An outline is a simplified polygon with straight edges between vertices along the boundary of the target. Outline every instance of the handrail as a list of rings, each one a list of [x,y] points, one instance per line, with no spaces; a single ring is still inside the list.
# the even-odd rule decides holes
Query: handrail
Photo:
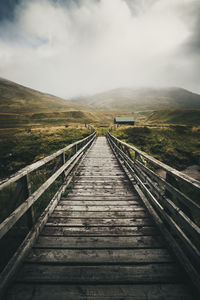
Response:
[[[33,171],[44,165],[54,159],[60,155],[61,155],[67,151],[75,146],[80,144],[88,140],[96,134],[94,131],[92,134],[85,138],[71,144],[46,157],[32,164],[25,167],[9,177],[1,181],[0,182],[0,190],[1,190],[10,184],[17,181],[18,180],[24,176],[27,175]]]
[[[200,190],[200,182],[181,172],[169,166],[153,157],[135,147],[124,142],[115,137],[108,132],[108,136],[112,139],[121,144],[132,150],[143,157],[156,166],[173,175],[182,181],[183,180],[189,184],[190,184]]]
[[[161,162],[142,151],[116,138],[108,132],[107,137],[109,143],[118,160],[125,169],[137,192],[150,212],[153,210],[156,214],[152,213],[154,219],[158,218],[162,221],[157,222],[163,235],[167,236],[167,240],[180,262],[188,273],[197,289],[200,290],[200,276],[199,272],[200,268],[200,205],[197,201],[200,195],[200,183],[196,180],[184,174]],[[155,173],[155,167],[159,167],[166,172],[166,179]],[[133,155],[130,150],[134,151]],[[189,186],[189,194],[187,190]]]
[[[8,233],[8,232],[22,216],[27,215],[27,224],[29,228],[29,231],[25,238],[3,270],[0,276],[0,298],[9,283],[22,260],[36,239],[51,213],[57,204],[62,194],[72,180],[80,161],[95,140],[96,136],[96,132],[93,132],[91,135],[66,147],[47,157],[25,168],[6,180],[0,185],[0,189],[3,189],[16,182],[15,195],[15,204],[17,199],[20,197],[22,191],[26,191],[23,194],[23,202],[6,217],[0,224],[0,239]],[[30,185],[29,174],[60,155],[61,157],[62,165],[58,167],[56,161],[57,170],[53,172],[47,180],[38,188],[32,193]],[[41,196],[55,181],[59,176],[61,178],[58,189],[43,212],[42,213],[36,223],[35,221],[33,205]],[[73,156],[66,158],[65,152],[70,149]],[[24,189],[19,189],[20,185]]]

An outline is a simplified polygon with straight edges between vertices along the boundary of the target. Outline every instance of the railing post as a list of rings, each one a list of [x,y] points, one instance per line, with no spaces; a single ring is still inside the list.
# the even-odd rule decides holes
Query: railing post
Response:
[[[62,156],[62,165],[64,165],[66,161],[65,158],[65,151],[63,151]],[[65,171],[63,171],[62,176],[64,182],[65,179]]]
[[[31,184],[29,179],[29,175],[28,174],[23,177],[24,194],[26,200],[31,194]],[[31,229],[35,222],[34,209],[32,205],[27,211],[26,215],[27,217],[27,224],[29,229]]]

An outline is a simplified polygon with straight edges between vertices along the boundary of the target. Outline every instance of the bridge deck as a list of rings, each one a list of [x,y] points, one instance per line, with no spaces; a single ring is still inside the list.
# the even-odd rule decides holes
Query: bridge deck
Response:
[[[38,240],[26,258],[20,271],[17,275],[7,294],[7,299],[33,299],[60,299],[76,299],[177,299],[194,299],[189,288],[185,283],[187,279],[170,254],[158,230],[137,196],[119,165],[107,143],[105,138],[101,137],[97,139],[95,144],[80,165],[79,172],[74,189],[66,198],[62,198],[40,235]]]

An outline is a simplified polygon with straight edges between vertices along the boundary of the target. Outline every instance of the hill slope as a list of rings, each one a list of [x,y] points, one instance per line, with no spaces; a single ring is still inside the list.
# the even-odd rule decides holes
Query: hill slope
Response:
[[[175,109],[200,109],[200,95],[191,92],[181,88],[139,88],[137,89],[125,88],[111,90],[103,93],[97,94],[88,98],[80,98],[74,101],[86,104],[92,107],[104,110],[136,112],[136,111],[140,111],[153,110],[174,108]]]
[[[113,119],[114,114],[111,112],[102,112],[96,111],[92,108],[83,105],[79,103],[71,102],[55,96],[37,91],[23,86],[5,79],[0,78],[0,128],[12,128],[28,126],[51,125],[64,125],[71,122],[82,123],[101,123],[106,122],[110,123]]]
[[[74,110],[78,110],[80,105],[71,102],[49,94],[44,93],[34,90],[4,79],[0,78],[0,109],[1,113],[29,113],[42,112],[59,111]]]
[[[142,124],[168,124],[187,125],[195,125],[199,126],[200,124],[200,110],[193,110],[173,109],[169,109],[167,110],[147,111],[136,114],[136,119],[137,123]]]

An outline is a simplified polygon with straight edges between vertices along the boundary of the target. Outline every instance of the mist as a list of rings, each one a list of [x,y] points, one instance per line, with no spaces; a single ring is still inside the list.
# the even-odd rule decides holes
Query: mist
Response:
[[[57,95],[66,98],[88,95],[119,87],[150,87],[179,86],[200,93],[200,39],[199,35],[200,13],[199,1],[187,0],[89,0],[66,1],[40,0],[28,1],[18,1],[13,6],[12,19],[6,15],[0,21],[0,76],[32,88]]]

